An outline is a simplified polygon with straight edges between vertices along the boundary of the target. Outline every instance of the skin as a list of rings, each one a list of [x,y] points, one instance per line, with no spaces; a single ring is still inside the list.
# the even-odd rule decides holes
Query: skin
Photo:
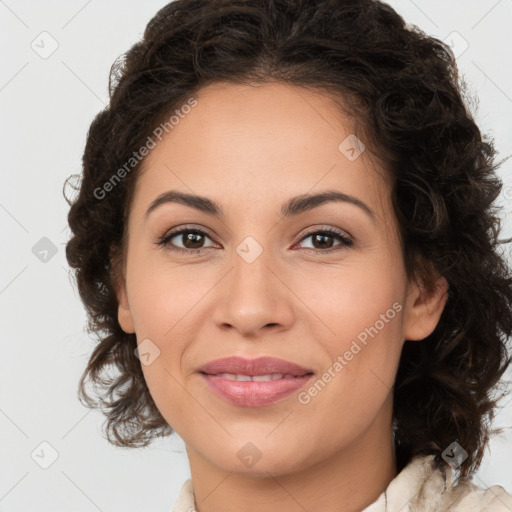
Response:
[[[397,473],[392,440],[392,389],[404,340],[422,340],[434,330],[446,302],[447,281],[441,276],[432,294],[406,277],[388,183],[371,161],[367,150],[352,162],[337,147],[352,131],[352,125],[327,95],[280,83],[253,86],[216,83],[194,95],[198,103],[148,155],[137,183],[128,221],[128,240],[118,289],[119,321],[125,332],[136,333],[138,344],[149,338],[161,352],[150,365],[142,366],[147,385],[160,412],[186,443],[198,512],[263,511],[359,511],[376,500]],[[403,307],[307,404],[299,403],[296,392],[271,405],[253,408],[234,405],[211,393],[196,371],[202,364],[229,355],[279,357],[312,369],[319,378],[367,327],[373,326],[397,302]],[[374,220],[355,204],[332,201],[290,218],[280,218],[281,205],[293,196],[318,193],[329,188],[360,198],[375,214]],[[170,189],[205,196],[219,203],[227,214],[223,220],[182,204],[162,203],[146,219],[145,212],[156,197]],[[194,246],[179,235],[171,240],[177,248],[204,247],[200,254],[181,254],[154,243],[172,229],[190,224],[209,233]],[[264,251],[249,264],[235,250],[248,235],[254,238]],[[315,246],[315,233],[326,227],[338,228],[355,243],[347,247],[334,236]],[[262,457],[249,468],[236,453],[249,442],[256,446]]]

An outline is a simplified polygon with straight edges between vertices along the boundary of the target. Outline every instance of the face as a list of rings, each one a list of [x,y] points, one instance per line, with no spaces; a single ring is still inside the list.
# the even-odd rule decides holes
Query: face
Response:
[[[142,367],[149,390],[162,415],[185,442],[191,463],[209,465],[231,472],[275,475],[289,473],[331,458],[391,443],[392,389],[404,339],[421,340],[433,331],[444,306],[443,294],[426,297],[421,288],[407,280],[385,173],[374,166],[360,142],[355,148],[351,123],[326,95],[275,83],[256,86],[213,84],[195,96],[197,103],[148,154],[137,182],[129,217],[123,280],[118,287],[119,321],[125,332],[135,332],[146,359]],[[272,357],[295,363],[311,372],[294,390],[272,401],[237,403],[215,392],[199,369],[208,362],[233,355],[247,358]],[[155,200],[170,191],[201,196],[215,203],[223,213],[218,215],[182,201]],[[339,200],[308,202],[304,200],[327,191],[340,193]],[[259,460],[249,465],[244,457],[248,454]],[[446,289],[446,281],[439,280],[441,292]],[[282,207],[300,195],[291,205],[283,212]]]

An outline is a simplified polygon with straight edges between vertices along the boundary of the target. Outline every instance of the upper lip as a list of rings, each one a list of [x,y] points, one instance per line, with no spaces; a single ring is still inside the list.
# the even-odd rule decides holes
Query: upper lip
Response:
[[[275,373],[280,373],[284,375],[292,375],[301,376],[306,374],[313,373],[313,371],[292,362],[272,357],[261,357],[254,359],[247,359],[242,357],[234,356],[212,361],[200,367],[198,371],[204,373],[214,375],[212,374],[228,373],[239,374],[251,376],[256,375],[263,375]]]

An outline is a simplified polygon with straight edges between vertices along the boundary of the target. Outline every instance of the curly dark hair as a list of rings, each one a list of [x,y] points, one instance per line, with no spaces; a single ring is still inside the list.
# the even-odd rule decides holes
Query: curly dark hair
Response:
[[[135,351],[136,335],[124,333],[118,322],[115,286],[126,242],[126,225],[140,162],[113,184],[112,177],[166,118],[196,92],[212,83],[252,84],[278,81],[329,94],[354,121],[357,131],[371,153],[381,160],[392,185],[393,208],[398,222],[407,275],[432,291],[437,276],[444,275],[449,285],[447,302],[435,330],[421,342],[405,340],[394,387],[394,440],[399,472],[414,456],[433,454],[436,466],[446,464],[440,454],[455,440],[469,453],[460,467],[462,477],[478,469],[490,436],[502,429],[489,430],[500,396],[493,395],[503,382],[502,377],[511,360],[506,344],[512,333],[512,276],[499,245],[509,240],[499,240],[500,221],[495,203],[503,184],[497,175],[493,139],[482,135],[466,105],[471,99],[449,46],[406,23],[388,4],[375,0],[175,0],[164,7],[149,21],[142,38],[112,65],[109,82],[110,104],[95,116],[88,132],[78,192],[70,203],[68,220],[72,235],[66,246],[67,263],[74,269],[79,293],[88,313],[88,330],[99,338],[80,381],[78,398],[89,407],[101,408],[107,419],[106,435],[110,443],[123,447],[147,446],[155,437],[175,432],[159,412],[149,392]],[[85,390],[88,379],[94,386],[93,397]],[[107,181],[111,182],[108,197],[104,199]]]

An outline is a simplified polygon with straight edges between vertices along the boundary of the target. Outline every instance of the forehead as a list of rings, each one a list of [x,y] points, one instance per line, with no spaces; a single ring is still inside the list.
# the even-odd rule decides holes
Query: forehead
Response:
[[[385,185],[382,169],[377,169],[364,146],[364,141],[357,138],[352,122],[328,95],[283,83],[268,83],[261,85],[244,85],[217,83],[200,90],[194,97],[196,104],[179,117],[179,122],[156,145],[145,159],[137,183],[136,194],[147,203],[166,188],[216,197],[220,203],[243,196],[246,209],[256,202],[261,206],[275,199],[280,205],[288,197],[329,189],[335,189],[361,198],[366,202],[381,202]]]

